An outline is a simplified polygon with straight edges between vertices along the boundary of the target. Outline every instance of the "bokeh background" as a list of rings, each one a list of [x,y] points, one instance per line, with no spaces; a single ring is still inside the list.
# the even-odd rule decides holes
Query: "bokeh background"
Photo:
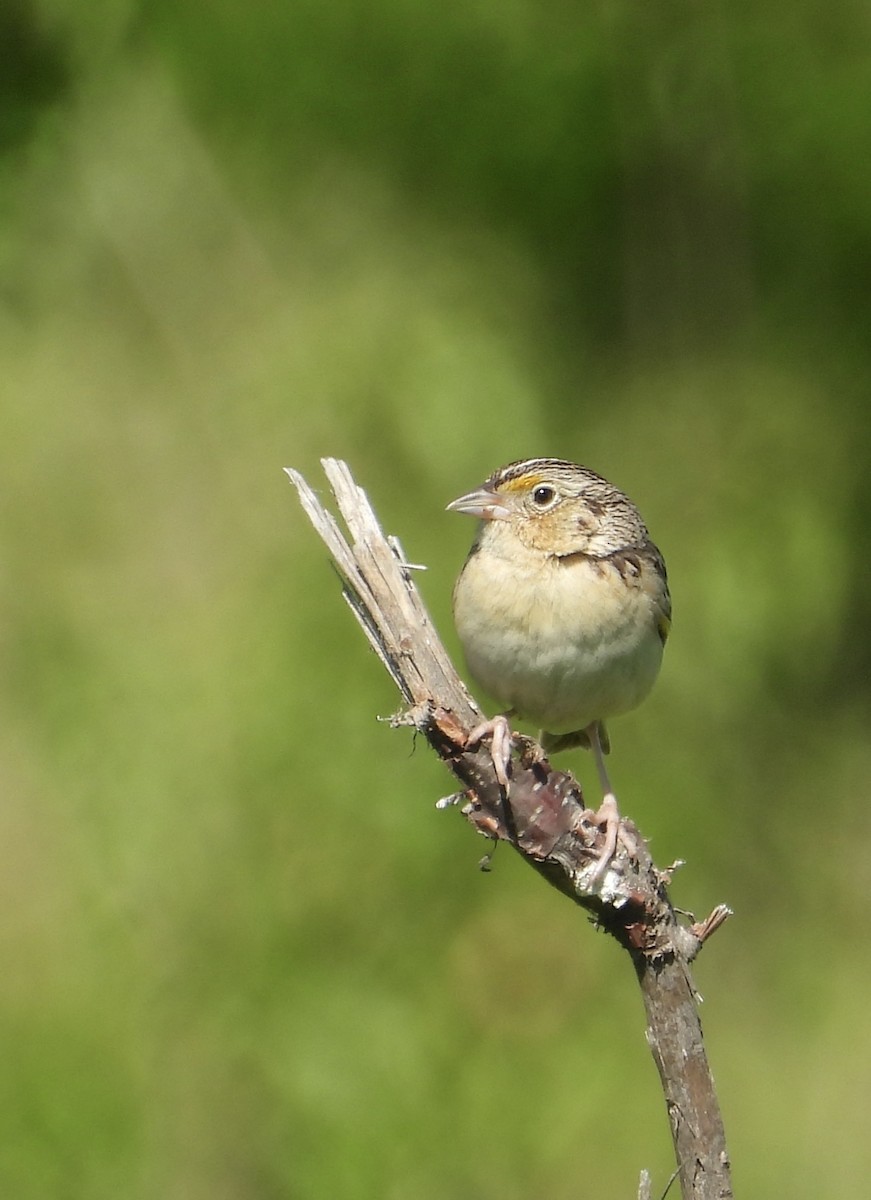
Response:
[[[635,1196],[641,1166],[663,1187],[673,1166],[667,1124],[634,981],[622,955],[506,851],[488,876],[475,869],[484,847],[457,815],[432,809],[451,781],[421,745],[375,721],[398,701],[340,599],[336,579],[280,468],[294,464],[321,488],[320,455],[345,456],[411,559],[429,564],[421,586],[451,649],[450,589],[474,530],[443,505],[509,459],[544,453],[577,459],[612,477],[637,500],[669,562],[676,618],[661,680],[647,705],[612,728],[614,782],[662,862],[686,858],[673,898],[699,914],[726,900],[737,912],[697,965],[705,1025],[741,1196],[811,1198],[864,1195],[870,1168],[869,889],[869,366],[871,362],[871,30],[866,3],[504,0],[243,3],[239,0],[6,0],[0,10],[0,463],[3,619],[0,640],[0,1096],[0,1194],[13,1200],[542,1199]],[[594,792],[591,761],[578,753],[575,768]]]

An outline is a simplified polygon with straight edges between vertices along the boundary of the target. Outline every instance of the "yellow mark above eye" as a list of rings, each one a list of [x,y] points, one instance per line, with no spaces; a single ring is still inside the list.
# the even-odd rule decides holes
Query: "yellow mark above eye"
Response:
[[[533,488],[537,485],[542,482],[543,477],[537,473],[531,473],[514,478],[501,485],[500,490],[510,493],[523,493]]]

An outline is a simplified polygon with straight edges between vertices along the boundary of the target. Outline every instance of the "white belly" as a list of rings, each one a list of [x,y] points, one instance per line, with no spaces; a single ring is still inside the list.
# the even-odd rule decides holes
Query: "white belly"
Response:
[[[637,578],[623,579],[613,565],[598,566],[581,557],[565,562],[552,559],[530,571],[528,562],[519,567],[502,559],[478,554],[471,556],[455,591],[454,610],[457,627],[471,675],[503,706],[554,734],[571,732],[633,709],[647,696],[658,674],[662,653],[653,600]]]

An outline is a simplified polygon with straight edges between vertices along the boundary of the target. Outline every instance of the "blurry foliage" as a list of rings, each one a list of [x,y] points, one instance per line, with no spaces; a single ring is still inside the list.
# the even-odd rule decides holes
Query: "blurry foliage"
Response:
[[[35,124],[47,106],[57,103],[68,89],[71,81],[63,46],[59,39],[51,36],[42,27],[35,10],[28,0],[6,0],[0,15],[0,151],[7,151],[33,133]]]
[[[741,1193],[797,1197],[860,1194],[868,1176],[868,961],[863,914],[869,879],[867,781],[871,617],[865,565],[871,499],[868,404],[871,212],[867,125],[869,26],[859,3],[757,5],[489,3],[239,3],[18,0],[0,13],[0,340],[3,350],[0,693],[3,1107],[0,1192],[15,1197],[510,1198],[633,1195],[642,1164],[665,1183],[670,1145],[631,979],[617,952],[502,850],[489,877],[474,870],[483,845],[431,804],[451,780],[409,737],[374,722],[398,702],[339,599],[336,581],[279,468],[293,463],[320,486],[319,455],[345,456],[411,557],[431,567],[420,583],[450,646],[449,592],[473,530],[442,508],[509,458],[547,452],[576,458],[610,475],[637,499],[670,564],[676,619],[661,681],[642,711],[615,724],[613,773],[626,811],[638,819],[660,860],[688,858],[674,896],[697,910],[727,899],[739,914],[698,964],[706,1024]]]

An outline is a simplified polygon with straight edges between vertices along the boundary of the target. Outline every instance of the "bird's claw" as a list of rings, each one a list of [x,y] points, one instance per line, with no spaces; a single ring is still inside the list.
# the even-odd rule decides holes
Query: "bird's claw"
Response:
[[[502,788],[507,792],[509,785],[509,774],[512,745],[512,736],[507,718],[503,715],[499,715],[476,726],[467,736],[466,747],[471,748],[477,745],[485,738],[489,736],[491,740],[491,756],[497,780]]]
[[[605,795],[599,809],[593,816],[593,820],[596,825],[604,826],[605,841],[597,863],[590,877],[590,890],[596,890],[601,884],[612,862],[616,851],[620,826],[620,816],[615,795],[609,791]]]

